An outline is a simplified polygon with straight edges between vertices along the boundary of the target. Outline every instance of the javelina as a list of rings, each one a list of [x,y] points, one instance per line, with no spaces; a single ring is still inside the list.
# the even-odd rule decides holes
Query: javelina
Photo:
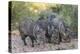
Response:
[[[46,41],[45,36],[45,32],[42,28],[41,29],[39,25],[36,25],[34,33],[35,33],[36,38],[38,45],[41,44],[42,44]]]
[[[46,18],[48,18],[48,22],[51,27],[53,25],[57,27],[59,32],[59,37],[60,35],[62,42],[64,39],[65,42],[69,41],[67,42],[71,41],[69,40],[70,38],[67,32],[66,31],[65,24],[63,20],[57,17],[57,14],[52,14],[48,17]]]
[[[37,23],[39,23],[39,24],[43,29],[44,31],[45,29],[45,37],[46,35],[45,39],[46,37],[46,42],[50,43],[51,41],[51,35],[48,34],[49,31],[48,30],[49,25],[47,20],[45,19],[43,15],[38,19]]]
[[[44,21],[30,22],[32,21],[26,21],[22,23],[21,23],[19,27],[19,32],[20,30],[21,37],[24,43],[24,45],[28,45],[27,44],[25,40],[25,39],[28,35],[31,39],[32,43],[32,47],[34,47],[34,41],[39,44],[40,44],[40,41],[43,41],[44,43],[45,39],[45,35],[46,31],[45,32],[46,24]],[[43,40],[41,40],[41,39],[42,39]]]
[[[20,23],[19,28],[20,33],[21,37],[22,41],[23,39],[24,45],[28,45],[27,44],[25,40],[25,39],[28,35],[31,39],[32,43],[32,48],[34,45],[34,41],[36,41],[36,37],[33,35],[34,23],[31,21],[24,21]]]
[[[48,24],[46,20],[39,20],[36,22],[38,26],[42,29],[42,33],[41,31],[42,35],[41,33],[42,36],[39,37],[43,38],[43,42],[48,42],[49,40],[47,36],[49,35],[47,35],[48,33],[47,28],[48,30]],[[40,39],[38,36],[37,37]]]

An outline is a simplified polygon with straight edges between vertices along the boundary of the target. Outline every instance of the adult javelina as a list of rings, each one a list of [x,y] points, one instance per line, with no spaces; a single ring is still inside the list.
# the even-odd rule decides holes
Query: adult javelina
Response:
[[[65,24],[63,20],[57,17],[58,15],[54,13],[52,13],[49,17],[48,15],[48,20],[50,27],[54,25],[55,26],[58,28],[60,39],[61,37],[61,41],[65,42],[69,42],[70,40],[69,36],[66,31],[65,28]]]
[[[36,37],[33,35],[34,23],[31,21],[24,21],[20,23],[19,28],[20,33],[21,37],[22,41],[23,39],[24,45],[28,45],[27,44],[25,40],[25,39],[28,35],[31,39],[32,43],[32,48],[34,45],[34,41],[36,41]]]
[[[39,26],[40,29],[38,30],[42,29],[43,30],[39,32],[43,35],[42,36],[38,36],[37,34],[38,41],[40,38],[40,37],[44,40],[40,40],[44,42],[42,43],[49,41],[48,34],[47,28],[48,30],[48,24],[46,20],[42,19],[40,20],[39,20],[36,22],[38,26],[37,27]]]
[[[34,47],[34,41],[39,44],[40,44],[40,41],[45,41],[45,29],[43,25],[45,25],[46,26],[44,22],[44,21],[30,22],[32,21],[26,21],[22,23],[21,23],[19,27],[20,32],[22,40],[24,41],[24,45],[26,45],[27,44],[25,40],[25,39],[28,35],[31,39],[32,43],[32,47]],[[40,40],[41,39],[43,40]]]
[[[38,20],[38,22],[37,23],[42,27],[45,32],[45,34],[46,42],[51,43],[51,34],[49,33],[51,33],[50,30],[51,29],[48,29],[50,26],[48,22],[44,17],[45,16],[41,16]]]

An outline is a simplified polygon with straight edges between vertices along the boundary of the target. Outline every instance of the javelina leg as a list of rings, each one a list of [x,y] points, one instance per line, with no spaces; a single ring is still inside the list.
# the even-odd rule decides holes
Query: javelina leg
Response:
[[[32,47],[34,47],[34,37],[32,36],[30,36],[32,43]]]
[[[57,44],[60,44],[61,40],[61,37],[58,33],[58,37],[57,41],[58,39]]]
[[[51,43],[51,36],[47,34],[45,34],[47,39],[47,42],[50,43]]]
[[[24,45],[28,45],[27,44],[25,40],[26,36],[25,34],[23,37],[22,35],[22,39],[24,43]]]

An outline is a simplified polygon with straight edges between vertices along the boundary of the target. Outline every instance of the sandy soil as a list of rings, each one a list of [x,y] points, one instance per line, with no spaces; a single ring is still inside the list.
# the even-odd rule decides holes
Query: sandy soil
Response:
[[[18,53],[27,52],[31,52],[44,51],[49,51],[58,50],[62,50],[73,49],[77,49],[78,47],[78,40],[76,39],[72,39],[70,43],[61,43],[58,45],[51,44],[47,43],[39,45],[34,44],[36,45],[33,47],[31,47],[31,43],[29,42],[31,42],[29,38],[26,38],[26,42],[29,44],[26,46],[24,46],[23,41],[22,41],[20,36],[18,32],[17,36],[16,34],[12,34],[11,36],[11,40],[12,44],[11,43],[12,49],[12,53]]]

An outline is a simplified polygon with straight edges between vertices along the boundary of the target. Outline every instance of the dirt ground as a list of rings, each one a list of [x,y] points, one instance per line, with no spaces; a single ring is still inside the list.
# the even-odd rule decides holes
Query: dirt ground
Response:
[[[78,47],[78,40],[76,39],[71,39],[71,42],[69,43],[61,43],[58,45],[51,44],[47,43],[39,45],[34,44],[36,45],[33,47],[31,47],[30,39],[28,38],[26,38],[26,42],[28,43],[27,46],[24,46],[23,41],[22,41],[20,36],[19,33],[15,32],[17,33],[16,35],[14,31],[13,34],[11,36],[11,40],[12,44],[11,42],[12,49],[12,53],[16,53],[29,52],[33,52],[44,51],[48,51],[61,50],[73,49],[77,49]]]

